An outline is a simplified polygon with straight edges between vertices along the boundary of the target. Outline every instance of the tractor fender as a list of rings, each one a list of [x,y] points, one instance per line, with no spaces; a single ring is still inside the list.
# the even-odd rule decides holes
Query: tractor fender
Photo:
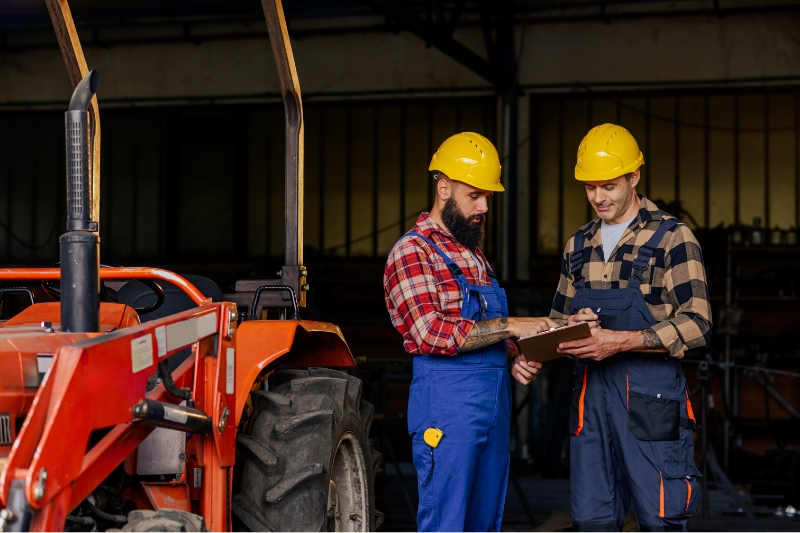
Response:
[[[356,363],[339,327],[328,323],[305,320],[288,320],[266,321],[254,320],[244,322],[238,327],[234,338],[235,346],[235,424],[238,425],[253,384],[262,374],[271,372],[283,366],[354,367]]]

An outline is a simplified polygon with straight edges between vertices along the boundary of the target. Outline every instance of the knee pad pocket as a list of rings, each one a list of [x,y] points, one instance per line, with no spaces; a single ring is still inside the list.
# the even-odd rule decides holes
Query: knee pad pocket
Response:
[[[665,462],[662,467],[660,483],[660,518],[678,518],[691,516],[696,514],[698,487],[697,483],[696,468],[683,463],[673,462]]]

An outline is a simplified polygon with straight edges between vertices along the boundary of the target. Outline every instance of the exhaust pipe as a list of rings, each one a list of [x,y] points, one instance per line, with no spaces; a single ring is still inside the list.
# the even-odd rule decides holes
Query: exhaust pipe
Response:
[[[61,330],[72,332],[99,332],[99,299],[100,289],[99,266],[99,237],[97,233],[97,222],[90,220],[91,206],[90,173],[91,163],[88,150],[91,144],[90,116],[88,110],[90,102],[97,90],[99,76],[96,70],[91,70],[81,81],[74,90],[68,110],[65,114],[67,185],[67,232],[59,238],[61,278],[60,288],[61,298]]]

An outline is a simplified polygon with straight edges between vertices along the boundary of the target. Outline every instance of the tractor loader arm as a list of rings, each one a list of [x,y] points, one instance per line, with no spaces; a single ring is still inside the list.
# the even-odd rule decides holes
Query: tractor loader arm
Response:
[[[33,512],[31,527],[35,530],[63,530],[66,515],[111,473],[153,429],[133,421],[132,408],[146,398],[174,403],[180,400],[168,396],[162,384],[145,396],[146,381],[153,374],[160,359],[194,344],[196,357],[188,360],[173,373],[177,386],[191,386],[198,405],[218,423],[223,412],[233,402],[225,392],[224,373],[221,378],[214,358],[209,362],[209,355],[227,352],[232,338],[228,335],[233,308],[230,304],[207,304],[202,307],[141,325],[62,347],[56,353],[47,376],[39,389],[0,479],[0,501],[10,502],[9,489],[14,478],[24,480],[24,497]],[[204,437],[209,441],[210,459],[220,468],[220,463],[232,464],[233,425]],[[110,432],[90,449],[86,450],[91,431],[111,427]]]
[[[7,504],[13,500],[11,486],[16,479],[24,484],[24,499],[30,507],[31,530],[63,530],[67,514],[87,497],[150,433],[153,427],[135,419],[135,407],[147,399],[176,405],[180,400],[169,395],[162,384],[146,394],[147,379],[156,372],[157,363],[191,345],[193,354],[172,373],[177,386],[190,388],[196,407],[211,419],[211,429],[197,434],[205,483],[201,507],[206,523],[214,530],[230,530],[230,516],[227,509],[229,475],[236,458],[235,441],[239,422],[253,385],[282,365],[354,366],[355,362],[337,326],[310,321],[252,321],[243,323],[237,333],[236,308],[232,303],[215,303],[58,348],[0,478],[0,501]],[[85,449],[93,431],[110,427],[110,431],[89,450]]]

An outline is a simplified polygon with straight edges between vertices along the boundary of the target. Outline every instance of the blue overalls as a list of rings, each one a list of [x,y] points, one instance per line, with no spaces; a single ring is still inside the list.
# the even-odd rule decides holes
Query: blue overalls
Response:
[[[642,531],[686,531],[687,518],[696,513],[698,472],[693,462],[694,446],[693,435],[694,419],[680,362],[666,353],[619,353],[599,362],[582,359],[576,370],[571,419],[571,455],[570,484],[573,531],[620,531],[632,498]],[[602,328],[620,331],[645,330],[656,324],[639,287],[653,255],[665,252],[657,247],[665,234],[677,225],[677,219],[666,219],[639,252],[633,262],[627,288],[613,289],[587,289],[582,274],[583,264],[588,264],[593,247],[584,248],[585,235],[580,230],[575,236],[570,262],[576,293],[572,301],[572,314],[583,308],[592,308],[599,317]]]
[[[509,445],[511,393],[506,344],[502,341],[486,347],[454,356],[418,355],[413,358],[413,380],[409,392],[408,425],[412,441],[413,459],[418,478],[419,500],[417,523],[419,531],[500,531],[510,464]],[[459,266],[434,243],[416,232],[410,232],[404,237],[415,236],[423,240],[445,260],[463,295],[461,316],[479,321],[508,316],[508,307],[505,292],[498,284],[488,265],[484,265],[491,280],[491,286],[470,285]],[[423,439],[423,434],[429,427],[436,427],[444,433],[437,447],[433,450]]]

